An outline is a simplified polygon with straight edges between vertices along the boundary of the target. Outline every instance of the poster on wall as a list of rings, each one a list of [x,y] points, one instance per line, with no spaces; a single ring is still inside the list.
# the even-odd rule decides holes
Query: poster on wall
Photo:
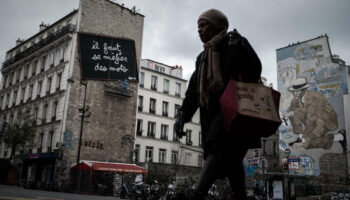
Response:
[[[296,174],[305,175],[319,175],[321,171],[319,162],[323,155],[336,154],[341,154],[346,151],[345,129],[343,95],[348,93],[346,74],[346,67],[332,62],[331,53],[328,41],[328,37],[324,36],[307,41],[289,46],[281,49],[277,49],[278,83],[278,89],[281,93],[280,111],[283,123],[279,128],[280,138],[280,146],[281,150],[290,149],[293,162],[289,163]]]
[[[100,36],[82,33],[79,33],[79,43],[80,55],[82,74],[82,79],[105,80],[137,80],[138,75],[137,70],[136,54],[135,47],[135,43],[133,40]]]

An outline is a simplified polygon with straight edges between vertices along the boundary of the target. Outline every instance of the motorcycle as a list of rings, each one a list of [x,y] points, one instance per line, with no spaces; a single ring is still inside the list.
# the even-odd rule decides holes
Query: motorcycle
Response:
[[[159,185],[157,180],[153,180],[153,182],[151,186],[150,185],[149,194],[147,200],[158,200],[160,197],[160,185]]]
[[[168,185],[167,190],[165,195],[165,199],[167,200],[171,200],[175,199],[176,193],[176,186],[174,181]]]
[[[211,200],[218,200],[219,198],[219,194],[217,188],[217,187],[214,183],[210,189],[209,188],[208,194],[208,198]]]
[[[132,185],[127,183],[123,183],[117,190],[116,195],[117,199],[133,198],[134,196],[132,189]]]
[[[144,198],[145,200],[147,196],[146,195],[145,187],[144,186],[143,182],[137,182],[133,184],[133,187],[134,199],[139,199],[139,198],[143,200]]]

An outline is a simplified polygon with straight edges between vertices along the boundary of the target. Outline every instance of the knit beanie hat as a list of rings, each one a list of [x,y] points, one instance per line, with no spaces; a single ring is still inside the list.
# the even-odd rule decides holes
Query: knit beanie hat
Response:
[[[227,17],[220,11],[216,9],[210,9],[204,12],[199,16],[198,21],[201,19],[204,19],[208,21],[213,25],[219,29],[219,30],[228,29],[229,23]]]

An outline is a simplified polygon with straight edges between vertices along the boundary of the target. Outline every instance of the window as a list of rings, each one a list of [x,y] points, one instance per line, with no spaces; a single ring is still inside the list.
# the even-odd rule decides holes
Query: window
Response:
[[[14,72],[12,72],[10,76],[9,85],[11,86],[14,81]]]
[[[51,54],[51,58],[50,67],[53,67],[54,66],[55,58],[55,52],[54,50]]]
[[[140,136],[142,135],[143,129],[142,131],[143,127],[142,129],[143,124],[143,120],[142,119],[138,119],[137,122],[137,135]]]
[[[48,109],[48,104],[46,103],[43,108],[42,117],[43,122],[46,122],[47,111]]]
[[[161,66],[157,65],[155,65],[155,71],[163,73],[165,72],[165,68]]]
[[[171,159],[171,163],[175,165],[175,164],[179,164],[178,159],[178,152],[176,151],[172,151]]]
[[[185,156],[185,163],[186,165],[190,165],[191,163],[192,158],[192,154],[190,153],[186,153]]]
[[[53,140],[54,131],[50,131],[49,134],[49,136],[47,142],[48,146],[47,144],[47,152],[51,152],[52,148],[52,144]]]
[[[174,142],[178,142],[179,140],[178,136],[176,135],[175,126],[173,129],[173,140]]]
[[[52,81],[52,77],[49,77],[47,81],[47,85],[46,92],[48,94],[50,94],[51,85]]]
[[[32,75],[33,77],[36,73],[36,69],[38,61],[34,61],[33,65],[32,66]]]
[[[192,136],[192,131],[187,129],[186,132],[186,144],[188,145],[192,145],[191,134]]]
[[[180,107],[180,105],[175,104],[174,115],[175,118],[178,114]]]
[[[40,69],[41,73],[43,70],[44,72],[46,61],[47,56],[43,56],[41,60],[41,64]]]
[[[56,84],[56,91],[59,91],[60,90],[60,86],[62,75],[60,72],[58,75],[57,73]]]
[[[64,62],[65,53],[66,47],[65,46],[61,48],[61,51],[60,62]]]
[[[7,76],[4,76],[2,85],[2,89],[4,89],[6,86],[7,80]]]
[[[157,77],[152,75],[151,78],[151,89],[157,91]]]
[[[58,106],[58,101],[55,101],[53,105],[52,116],[52,117],[51,121],[55,121],[56,119],[57,110]]]
[[[4,96],[1,96],[0,99],[0,109],[1,109],[3,104],[4,98]]]
[[[153,147],[146,146],[146,150],[145,159],[146,162],[152,162],[153,160]]]
[[[253,149],[253,157],[257,158],[258,156],[259,158],[259,150],[257,149]]]
[[[262,146],[263,150],[263,154],[267,154],[266,149],[266,140],[261,141],[263,142]]]
[[[5,106],[8,106],[10,101],[10,93],[9,93],[5,96],[7,96],[6,103],[5,101]]]
[[[34,110],[34,119],[37,119],[38,117],[38,112],[39,108],[37,107],[35,107]]]
[[[26,79],[29,75],[29,69],[30,65],[28,63],[25,67],[24,75],[24,79]]]
[[[20,76],[21,70],[17,70],[16,73],[16,82],[17,84],[20,80]]]
[[[155,137],[156,125],[156,123],[154,122],[148,122],[148,129],[147,136],[150,137]]]
[[[25,91],[25,87],[22,87],[21,92],[20,102],[22,103],[24,100]]]
[[[40,147],[38,149],[38,153],[41,153],[42,149],[43,140],[44,134],[43,132],[39,134]]]
[[[12,125],[13,124],[14,116],[12,113],[9,118],[9,124]]]
[[[149,113],[155,114],[156,110],[156,99],[150,98],[150,102]]]
[[[12,103],[15,104],[16,104],[17,96],[17,91],[14,91],[13,99]]]
[[[138,144],[136,144],[135,147],[135,152],[134,150],[135,156],[135,162],[138,162],[139,160],[140,145]]]
[[[175,96],[180,97],[181,95],[181,84],[180,83],[176,83],[176,85]]]
[[[202,167],[203,160],[203,156],[202,155],[198,155],[198,166],[201,167]]]
[[[168,102],[163,101],[162,110],[162,115],[167,117],[168,115]]]
[[[143,96],[139,96],[138,99],[138,111],[142,112],[143,108]]]
[[[276,147],[277,145],[276,141],[273,141],[273,155],[276,156],[277,155],[276,151]]]
[[[31,84],[29,88],[28,99],[30,100],[32,97],[33,90],[34,86],[34,84]]]
[[[165,163],[166,161],[166,149],[159,149],[159,163]]]
[[[163,86],[163,92],[165,93],[169,93],[169,80],[164,79]]]
[[[202,144],[202,134],[203,133],[199,132],[199,147],[200,147],[204,146]]]
[[[161,139],[166,140],[168,139],[168,125],[166,125],[162,124],[161,127]]]
[[[144,87],[144,72],[141,72],[140,75],[140,84],[139,82],[140,87]]]
[[[38,98],[40,96],[42,87],[42,81],[39,81],[38,83],[37,94]]]

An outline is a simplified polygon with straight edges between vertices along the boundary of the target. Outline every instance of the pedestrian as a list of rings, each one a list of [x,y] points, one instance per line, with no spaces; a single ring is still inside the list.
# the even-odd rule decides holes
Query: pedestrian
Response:
[[[249,148],[257,148],[260,144],[260,138],[247,138],[244,133],[228,132],[224,127],[224,116],[220,106],[219,100],[226,86],[231,78],[237,81],[248,82],[260,82],[261,66],[260,60],[246,38],[242,37],[236,30],[228,34],[229,23],[227,18],[221,11],[214,9],[210,9],[200,15],[198,21],[198,31],[200,39],[203,43],[204,49],[199,55],[196,61],[196,68],[190,79],[183,103],[178,113],[174,127],[177,135],[180,137],[184,135],[183,128],[185,123],[189,122],[198,108],[200,108],[200,119],[205,163],[201,173],[197,187],[187,199],[203,199],[212,184],[219,178],[228,177],[231,188],[234,193],[234,199],[238,199],[242,200],[246,199],[245,182],[245,175],[242,161],[246,153]]]

